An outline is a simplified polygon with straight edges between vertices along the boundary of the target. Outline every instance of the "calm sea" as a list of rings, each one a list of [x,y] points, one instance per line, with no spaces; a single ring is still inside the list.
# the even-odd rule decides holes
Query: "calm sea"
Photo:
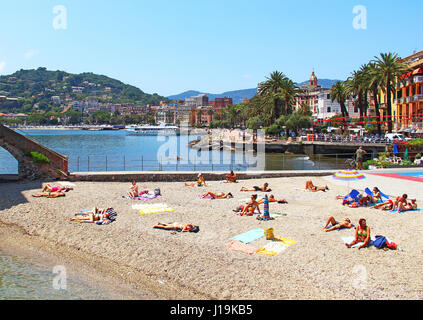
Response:
[[[226,171],[232,169],[236,171],[243,171],[250,167],[255,167],[258,163],[261,169],[270,170],[309,170],[334,168],[338,167],[333,158],[310,159],[305,155],[294,155],[266,154],[259,163],[252,152],[237,152],[213,150],[199,152],[188,147],[188,142],[201,137],[192,135],[188,136],[184,135],[168,137],[152,136],[143,136],[129,135],[125,130],[105,131],[67,130],[19,130],[19,132],[59,153],[69,156],[69,168],[71,172],[98,171],[145,171],[149,170],[170,171]],[[17,173],[17,161],[4,149],[0,148],[0,174]]]
[[[9,255],[0,251],[0,300],[91,300],[112,299],[102,290],[90,287],[87,283],[74,279],[66,278],[66,290],[57,287],[58,281],[55,282],[55,278],[59,273],[53,273],[53,269],[49,270],[44,266],[35,264],[27,258]]]

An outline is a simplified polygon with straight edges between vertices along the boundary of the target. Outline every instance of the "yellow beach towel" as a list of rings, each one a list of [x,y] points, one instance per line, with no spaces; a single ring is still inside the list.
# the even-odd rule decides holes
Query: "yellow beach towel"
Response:
[[[141,215],[145,215],[157,213],[169,212],[173,212],[174,210],[173,208],[166,205],[157,205],[153,206],[145,207],[139,210],[139,211]]]
[[[296,241],[291,239],[285,238],[279,236],[275,236],[273,241],[270,242],[262,248],[257,249],[257,253],[261,254],[266,255],[274,256],[285,250],[290,246],[296,243]]]

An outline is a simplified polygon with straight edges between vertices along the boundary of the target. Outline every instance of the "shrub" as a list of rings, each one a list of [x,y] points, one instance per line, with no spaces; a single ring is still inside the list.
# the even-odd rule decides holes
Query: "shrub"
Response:
[[[41,164],[44,163],[50,163],[50,159],[43,154],[42,154],[38,152],[32,151],[34,152],[29,152],[27,155],[32,158],[33,162]]]
[[[420,159],[421,158],[421,154],[419,153],[417,154],[416,154],[415,158],[418,159]]]

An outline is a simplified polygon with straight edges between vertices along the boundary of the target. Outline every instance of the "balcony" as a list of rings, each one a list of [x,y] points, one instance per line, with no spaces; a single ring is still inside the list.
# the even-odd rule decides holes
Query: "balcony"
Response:
[[[413,96],[413,101],[423,101],[423,94],[417,94]]]
[[[419,83],[423,82],[423,76],[415,76],[413,81],[415,82],[413,83]]]
[[[405,103],[408,103],[413,101],[413,96],[407,96],[409,97],[405,97]]]

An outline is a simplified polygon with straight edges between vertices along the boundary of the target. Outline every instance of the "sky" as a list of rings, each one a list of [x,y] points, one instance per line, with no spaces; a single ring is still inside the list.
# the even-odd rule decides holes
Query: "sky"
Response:
[[[106,75],[137,87],[146,92],[167,96],[191,90],[213,93],[253,88],[275,70],[281,71],[295,82],[308,80],[314,68],[317,78],[344,80],[355,70],[382,52],[397,52],[402,58],[423,49],[423,38],[421,34],[421,13],[423,9],[423,1],[417,0],[394,1],[390,0],[298,0],[294,1],[278,0],[119,0],[2,0],[0,4],[0,75],[11,74],[18,70],[45,67],[49,70],[61,70],[71,73],[91,72]]]

